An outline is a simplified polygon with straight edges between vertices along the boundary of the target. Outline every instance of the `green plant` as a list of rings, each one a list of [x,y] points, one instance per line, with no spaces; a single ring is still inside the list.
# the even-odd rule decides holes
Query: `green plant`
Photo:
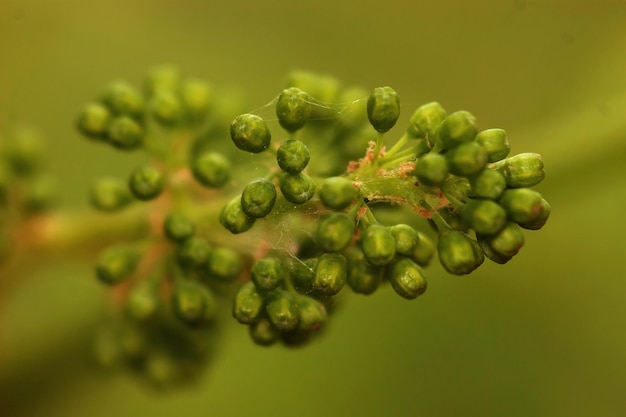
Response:
[[[427,290],[425,269],[436,254],[444,269],[454,275],[470,274],[488,258],[503,265],[525,244],[522,229],[539,230],[550,216],[550,205],[532,187],[544,179],[543,162],[538,154],[509,155],[510,146],[504,129],[478,130],[476,118],[466,110],[449,113],[436,101],[415,109],[398,141],[388,140],[401,114],[400,96],[390,87],[377,87],[370,92],[342,85],[332,78],[301,72],[290,74],[287,87],[268,105],[252,113],[232,114],[230,97],[203,80],[182,76],[175,67],[155,67],[141,89],[121,80],[111,83],[95,101],[84,106],[77,119],[77,129],[94,143],[128,152],[144,152],[148,160],[124,178],[104,178],[96,182],[90,192],[91,205],[108,216],[77,218],[71,227],[53,215],[31,240],[52,247],[89,245],[101,251],[95,262],[96,277],[112,289],[112,315],[96,338],[96,354],[102,364],[125,366],[161,386],[192,379],[210,357],[224,315],[248,326],[251,339],[260,345],[304,346],[323,331],[338,302],[336,295],[347,287],[357,294],[371,294],[387,283],[401,298],[415,299]],[[3,150],[0,171],[3,243],[21,227],[28,213],[49,207],[45,198],[16,190],[34,180],[41,153],[36,146],[18,140]]]

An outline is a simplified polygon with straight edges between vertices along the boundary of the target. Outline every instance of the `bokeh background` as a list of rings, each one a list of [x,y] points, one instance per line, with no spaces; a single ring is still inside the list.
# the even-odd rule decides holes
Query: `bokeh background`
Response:
[[[305,69],[332,74],[345,82],[367,88],[389,84],[399,92],[403,105],[402,122],[421,103],[438,99],[448,110],[467,109],[477,116],[481,126],[506,128],[515,152],[534,151],[543,154],[548,178],[538,188],[553,206],[553,216],[543,231],[526,233],[527,243],[518,257],[503,267],[487,263],[469,277],[449,277],[437,264],[429,269],[429,291],[421,298],[410,303],[385,290],[367,298],[350,296],[323,339],[301,350],[253,347],[244,328],[234,325],[224,329],[218,355],[197,385],[170,392],[155,392],[126,375],[96,372],[88,359],[90,329],[104,310],[103,289],[94,281],[89,261],[50,263],[19,277],[0,277],[18,282],[3,296],[0,371],[0,416],[169,416],[173,415],[342,416],[622,416],[626,414],[626,266],[626,221],[626,4],[622,1],[486,0],[468,1],[386,1],[369,4],[350,1],[157,1],[1,0],[0,5],[0,132],[21,124],[36,125],[48,137],[51,168],[59,180],[63,204],[83,208],[87,185],[99,175],[127,171],[134,160],[82,140],[73,128],[76,112],[110,80],[121,76],[138,83],[148,67],[165,62],[176,63],[185,71],[240,90],[253,110],[273,99],[283,86],[288,70]]]

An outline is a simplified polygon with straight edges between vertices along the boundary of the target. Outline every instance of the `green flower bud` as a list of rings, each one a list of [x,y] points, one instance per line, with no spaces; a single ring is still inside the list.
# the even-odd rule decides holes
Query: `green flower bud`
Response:
[[[251,339],[257,344],[261,346],[269,346],[273,344],[280,339],[280,332],[277,327],[273,324],[266,318],[262,318],[249,326],[249,331]]]
[[[243,114],[236,117],[231,124],[230,129],[231,138],[236,147],[244,151],[254,153],[259,153],[264,151],[269,147],[271,140],[271,134],[267,126],[262,118],[256,115],[250,114]]]
[[[38,131],[28,128],[22,128],[13,132],[11,139],[5,149],[5,155],[7,166],[17,176],[28,177],[38,172],[43,165],[44,157],[46,151],[43,138]]]
[[[461,208],[461,216],[464,222],[471,228],[475,230],[477,234],[492,235],[497,233],[505,226],[507,219],[507,214],[504,208],[494,201],[486,199],[475,199],[469,201]]]
[[[127,116],[120,116],[115,118],[108,124],[107,135],[108,141],[115,147],[122,150],[131,150],[136,149],[142,145],[144,133],[143,129],[139,123]]]
[[[545,211],[544,206],[543,199],[540,193],[528,188],[517,188],[504,191],[500,200],[501,205],[504,207],[508,214],[510,219],[519,224],[528,224],[533,222],[542,216],[542,212]]]
[[[173,127],[181,123],[183,116],[183,106],[177,95],[172,91],[164,90],[160,90],[155,93],[150,102],[150,112],[155,121],[160,125],[164,127]]]
[[[195,236],[187,239],[181,243],[177,249],[177,259],[179,264],[184,268],[190,269],[199,268],[207,264],[212,250],[211,244],[203,237]]]
[[[296,302],[298,306],[299,314],[300,318],[297,330],[300,331],[306,332],[319,330],[326,322],[328,318],[328,313],[326,307],[320,302],[308,296],[298,294],[296,297]]]
[[[143,201],[147,201],[155,198],[162,192],[164,185],[164,179],[162,173],[156,168],[149,166],[136,168],[130,175],[128,185],[131,192],[136,198]]]
[[[499,161],[507,157],[510,151],[510,144],[509,144],[506,132],[502,129],[493,128],[481,131],[476,136],[475,141],[483,146],[487,152],[487,156],[488,162],[494,162]]]
[[[414,248],[411,254],[409,255],[412,260],[420,266],[424,267],[428,265],[432,259],[434,255],[435,251],[435,247],[431,239],[426,235],[418,231],[417,232],[419,239],[417,244]]]
[[[350,287],[355,293],[367,295],[372,294],[379,286],[382,280],[384,268],[370,265],[366,260],[361,250],[357,248],[353,248],[347,252],[348,267],[347,282]]]
[[[217,312],[217,303],[213,294],[205,287],[196,282],[184,280],[179,280],[173,288],[171,301],[174,314],[182,321],[188,324],[194,325],[212,320]]]
[[[32,214],[41,213],[50,210],[55,204],[57,200],[57,185],[55,179],[50,175],[40,174],[29,179],[23,190],[23,209],[26,214]]]
[[[194,122],[198,122],[204,120],[208,113],[213,94],[211,86],[206,81],[195,78],[190,78],[184,80],[181,86],[180,91],[181,100],[186,110],[188,117]]]
[[[292,263],[291,274],[292,282],[297,291],[301,293],[308,293],[312,291],[314,278],[315,278],[315,269],[318,262],[318,258],[314,258],[310,259],[301,260],[297,259]]]
[[[420,238],[416,230],[412,227],[406,224],[396,224],[389,228],[394,238],[396,245],[396,253],[407,256],[411,256],[415,248],[419,243]]]
[[[414,172],[419,182],[429,186],[435,186],[444,182],[448,175],[449,170],[447,160],[443,155],[436,153],[429,153],[424,155],[416,161]]]
[[[406,299],[415,299],[426,291],[427,285],[422,269],[409,258],[400,257],[389,265],[387,273],[387,278],[395,292],[402,297]]]
[[[112,112],[117,115],[124,115],[136,118],[141,116],[143,112],[143,99],[141,93],[131,85],[125,81],[121,80],[117,80],[109,84],[103,95],[103,101]]]
[[[139,321],[145,321],[155,316],[158,309],[159,301],[157,287],[152,281],[148,282],[143,282],[138,285],[133,287],[129,293],[126,308],[127,314],[133,319]]]
[[[361,244],[363,252],[367,260],[374,266],[382,266],[391,262],[396,257],[396,241],[389,227],[377,224],[370,224],[361,237]]]
[[[437,247],[440,261],[443,267],[449,272],[456,275],[462,275],[470,273],[481,265],[484,260],[484,255],[477,242],[465,233],[454,229],[443,230],[439,234],[439,239]]]
[[[212,277],[219,279],[221,281],[229,282],[237,278],[241,273],[243,269],[243,260],[241,254],[236,250],[226,247],[219,247],[213,249],[210,254],[208,262],[208,271]]]
[[[290,174],[298,174],[307,166],[310,160],[310,152],[308,147],[302,142],[295,139],[291,139],[281,144],[277,151],[277,162],[282,170]]]
[[[282,193],[286,200],[294,204],[302,204],[308,201],[314,196],[316,187],[314,180],[309,175],[302,173],[300,173],[295,175],[285,174],[280,177],[279,185]]]
[[[112,246],[103,251],[98,258],[95,269],[97,278],[102,282],[109,285],[114,285],[121,282],[130,276],[134,271],[138,263],[139,259],[137,251],[126,246]]]
[[[518,223],[522,228],[530,230],[539,230],[544,226],[548,219],[550,215],[551,211],[551,207],[547,201],[542,198],[541,203],[541,207],[539,213],[535,219],[531,221]]]
[[[89,199],[91,203],[96,209],[107,212],[112,212],[117,211],[125,207],[132,201],[132,197],[125,182],[115,178],[102,178],[95,182],[89,192]]]
[[[469,181],[467,178],[454,175],[448,177],[441,186],[442,190],[446,196],[450,196],[453,198],[462,202],[465,202],[471,194],[471,186]]]
[[[254,225],[255,219],[247,216],[241,206],[241,196],[237,196],[227,203],[223,208],[220,214],[220,223],[229,231],[234,234],[242,233],[250,229]]]
[[[342,289],[346,282],[347,278],[347,261],[344,256],[337,254],[324,254],[320,256],[315,269],[315,274],[313,282],[313,289],[318,293],[324,296],[332,296],[336,294]]]
[[[212,152],[207,152],[199,155],[192,161],[191,166],[192,175],[199,183],[206,187],[217,188],[224,186],[230,180],[231,165],[228,159],[220,153]]]
[[[280,125],[286,130],[290,132],[294,132],[303,127],[310,116],[311,110],[311,99],[308,94],[296,87],[292,87],[282,91],[277,100],[276,107],[276,112]]]
[[[191,237],[195,233],[196,227],[193,221],[185,215],[181,213],[170,213],[165,219],[163,225],[163,230],[166,237],[173,242],[182,242]]]
[[[267,292],[274,290],[280,287],[289,274],[285,266],[278,259],[269,257],[267,258],[262,258],[254,263],[251,269],[251,280],[260,291]]]
[[[477,235],[477,240],[486,256],[493,261],[500,264],[504,264],[519,252],[524,243],[524,236],[520,227],[516,224],[510,221],[498,234],[489,236],[481,235]]]
[[[409,137],[416,138],[424,138],[430,141],[430,139],[435,137],[437,131],[437,127],[445,120],[447,114],[445,110],[438,102],[432,102],[423,105],[416,109],[410,119],[406,132]]]
[[[343,213],[332,213],[332,214],[320,222],[317,231],[316,240],[321,249],[327,252],[339,252],[346,248],[351,242],[354,234],[355,222],[353,218],[347,214]]]
[[[330,177],[325,179],[322,183],[318,193],[321,201],[324,206],[330,209],[337,210],[341,210],[349,206],[355,199],[358,192],[351,180],[345,177]]]
[[[367,108],[368,119],[375,130],[381,133],[385,133],[393,127],[399,118],[400,110],[400,104],[398,94],[390,87],[386,86],[375,88],[368,97]]]
[[[525,187],[531,187],[541,182],[545,177],[544,166],[541,155],[534,153],[523,153],[505,159],[501,171],[506,179],[508,186],[512,188]]]
[[[283,290],[279,290],[269,296],[266,303],[266,314],[270,322],[281,332],[285,332],[295,330],[298,326],[300,318],[300,314],[296,297],[292,294]]]
[[[463,143],[473,141],[477,133],[476,119],[472,114],[466,111],[457,111],[447,116],[440,126],[438,132],[438,137],[446,149],[451,149]]]
[[[241,197],[241,207],[246,215],[253,218],[262,218],[268,215],[272,210],[276,201],[277,193],[274,184],[265,178],[260,178],[248,183],[244,188]]]
[[[103,139],[106,137],[108,125],[111,118],[110,110],[105,106],[99,103],[89,103],[83,108],[78,117],[77,122],[77,129],[85,136],[91,138]]]
[[[492,169],[485,169],[469,179],[471,186],[471,192],[474,197],[496,200],[500,197],[502,193],[507,187],[506,180],[500,172]]]
[[[153,95],[157,92],[162,90],[171,91],[175,91],[179,88],[181,77],[179,68],[173,65],[166,64],[157,66],[151,69],[145,79],[145,90],[148,95]]]
[[[446,157],[449,167],[451,174],[468,177],[478,174],[484,169],[487,163],[487,154],[484,148],[476,142],[467,142],[457,146],[446,153]]]
[[[259,320],[264,310],[264,305],[265,301],[263,295],[260,293],[252,282],[248,282],[239,288],[235,296],[232,313],[234,318],[240,323],[245,324],[250,324]]]

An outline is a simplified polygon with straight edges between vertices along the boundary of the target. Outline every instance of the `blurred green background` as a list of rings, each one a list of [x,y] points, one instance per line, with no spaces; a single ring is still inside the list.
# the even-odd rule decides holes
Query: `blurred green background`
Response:
[[[88,359],[90,329],[103,311],[105,291],[93,280],[90,262],[45,264],[27,277],[0,277],[18,281],[1,306],[0,415],[9,416],[265,415],[280,416],[622,416],[626,414],[626,280],[625,253],[626,167],[626,3],[619,1],[480,0],[431,2],[388,0],[367,6],[351,1],[153,1],[1,0],[0,5],[0,132],[22,124],[38,126],[49,139],[52,170],[58,176],[64,204],[83,207],[87,185],[98,175],[126,171],[134,159],[83,141],[73,129],[75,114],[111,79],[121,76],[138,83],[148,67],[165,62],[177,63],[184,71],[242,90],[251,111],[270,101],[283,86],[285,74],[292,69],[307,69],[332,74],[349,84],[370,88],[389,84],[399,92],[403,106],[402,123],[420,103],[438,99],[448,110],[467,109],[477,116],[481,126],[506,128],[515,152],[533,151],[543,153],[548,179],[538,187],[553,206],[552,218],[542,231],[526,233],[527,243],[518,257],[505,266],[486,264],[469,277],[449,277],[437,264],[429,269],[429,291],[420,299],[409,303],[386,290],[369,297],[348,296],[325,337],[302,350],[253,347],[244,328],[234,325],[224,329],[218,355],[197,386],[157,394],[125,374],[110,375],[95,371]]]

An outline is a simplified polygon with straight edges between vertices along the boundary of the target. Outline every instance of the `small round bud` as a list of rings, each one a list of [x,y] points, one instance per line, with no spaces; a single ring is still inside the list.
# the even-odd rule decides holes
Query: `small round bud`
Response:
[[[321,201],[324,206],[330,209],[337,210],[341,210],[349,206],[356,198],[358,191],[354,186],[352,181],[345,177],[330,177],[323,180],[318,193]]]
[[[252,282],[247,282],[238,290],[235,296],[232,313],[234,318],[240,323],[245,324],[250,324],[256,322],[262,316],[265,301],[263,295],[260,293]]]
[[[519,252],[524,243],[524,236],[520,227],[516,224],[510,221],[500,232],[495,235],[488,236],[482,235],[477,235],[477,240],[486,256],[493,261],[497,263],[504,264]]]
[[[471,192],[474,197],[496,200],[500,197],[502,193],[507,187],[506,180],[500,172],[492,169],[484,169],[475,176],[469,178],[471,188]]]
[[[316,257],[311,259],[300,260],[298,259],[292,263],[291,272],[291,276],[294,286],[299,293],[306,293],[311,292],[315,275],[315,270],[318,260]]]
[[[303,127],[310,116],[311,110],[311,99],[308,94],[296,87],[291,87],[282,91],[277,100],[276,107],[276,112],[280,125],[286,130],[290,132],[294,132]]]
[[[551,206],[546,200],[542,198],[541,203],[541,207],[539,213],[535,219],[531,221],[518,223],[522,228],[530,230],[538,230],[542,228],[545,224],[550,216],[551,210]]]
[[[183,108],[181,102],[178,97],[174,92],[166,90],[160,90],[155,93],[150,102],[150,113],[156,122],[163,127],[173,127],[181,123],[183,116]]]
[[[96,209],[107,212],[112,212],[117,211],[125,207],[131,202],[133,201],[132,196],[125,182],[115,178],[102,178],[95,182],[91,188],[89,194],[89,199],[91,203]]]
[[[195,232],[196,227],[193,221],[185,215],[181,213],[170,213],[165,219],[163,225],[163,230],[166,237],[173,242],[182,242],[191,237]]]
[[[477,242],[464,232],[452,229],[448,229],[440,232],[437,247],[440,261],[443,267],[449,272],[456,275],[462,275],[471,273],[483,263],[484,259],[484,255]]]
[[[510,189],[503,192],[500,202],[507,212],[510,219],[519,224],[525,224],[533,222],[540,217],[544,208],[543,198],[540,193],[528,188],[516,188]]]
[[[157,312],[159,304],[158,292],[152,282],[143,282],[140,284],[133,287],[129,293],[125,311],[133,319],[139,321],[144,321],[154,317]]]
[[[179,87],[181,78],[180,69],[173,65],[166,64],[164,65],[160,65],[152,68],[146,76],[144,88],[147,94],[152,95],[161,90],[176,91]]]
[[[140,92],[130,84],[127,82],[120,79],[109,84],[103,95],[103,101],[112,112],[117,115],[126,115],[134,118],[141,117],[143,110],[143,99]]]
[[[367,112],[370,123],[377,132],[384,133],[390,130],[398,120],[400,112],[400,102],[397,93],[390,87],[386,86],[375,88],[368,97],[367,106]]]
[[[438,132],[438,137],[446,149],[451,149],[463,143],[472,141],[477,134],[476,119],[472,114],[466,111],[457,111],[447,116],[440,126]]]
[[[367,295],[372,294],[379,286],[382,280],[384,268],[370,265],[366,260],[361,250],[357,248],[353,248],[347,252],[348,267],[347,282],[350,287],[355,293]]]
[[[414,248],[413,252],[409,255],[412,260],[420,266],[424,267],[428,265],[434,256],[435,250],[434,244],[430,238],[426,235],[418,231],[417,232],[419,239],[417,244]]]
[[[134,271],[138,263],[139,259],[137,251],[126,246],[114,246],[104,250],[98,258],[96,265],[96,274],[98,279],[102,282],[109,285],[114,285],[121,282],[130,276]]]
[[[438,102],[432,102],[423,105],[416,109],[410,119],[406,133],[413,138],[424,138],[429,140],[435,137],[437,128],[445,119],[447,114],[445,110]]]
[[[115,147],[122,150],[132,150],[142,146],[144,131],[140,124],[128,116],[120,116],[115,118],[108,124],[107,135],[108,141]]]
[[[24,184],[22,202],[24,213],[31,214],[42,213],[51,209],[56,204],[58,193],[58,188],[55,180],[50,174],[38,174],[38,175],[31,177],[28,182]]]
[[[226,247],[217,247],[211,251],[208,262],[208,271],[212,277],[216,278],[221,281],[229,282],[232,281],[238,277],[243,269],[243,260],[241,254],[236,250]]]
[[[191,325],[199,324],[210,320],[214,317],[217,311],[217,303],[212,293],[205,287],[195,282],[185,280],[181,280],[176,283],[172,292],[172,307],[175,315],[182,321]]]
[[[476,142],[468,142],[459,145],[451,149],[446,153],[446,157],[450,172],[455,175],[469,177],[480,173],[485,167],[487,163],[487,154],[484,148]]]
[[[449,170],[447,160],[443,155],[436,153],[428,153],[419,158],[416,163],[414,172],[419,182],[429,186],[435,186],[444,182],[448,175]]]
[[[347,269],[348,271],[347,261],[345,257],[339,254],[324,254],[320,256],[315,269],[315,274],[313,282],[313,289],[318,293],[324,296],[332,296],[336,294],[342,289],[346,282],[347,278]]]
[[[207,116],[212,98],[212,88],[206,81],[195,78],[190,78],[184,80],[180,88],[180,94],[182,103],[188,116],[192,122],[198,122],[204,120]]]
[[[231,124],[230,129],[231,138],[236,147],[244,151],[254,153],[259,153],[264,151],[269,147],[271,140],[271,134],[267,126],[262,118],[256,115],[250,114],[243,114],[236,117]]]
[[[255,219],[246,215],[241,206],[241,196],[237,196],[228,202],[221,211],[219,220],[222,225],[233,234],[237,234],[242,233],[250,229],[254,225]]]
[[[483,146],[487,152],[488,162],[494,162],[499,161],[507,157],[510,151],[510,144],[509,144],[506,132],[502,129],[493,128],[481,131],[476,136],[475,141]]]
[[[89,103],[83,108],[78,117],[77,122],[77,127],[80,132],[87,137],[101,139],[106,137],[108,125],[111,117],[109,109],[105,106],[99,103]]]
[[[194,159],[191,164],[191,169],[193,177],[201,184],[206,187],[217,188],[224,186],[230,180],[231,165],[228,159],[220,153],[212,152],[207,152],[201,154]]]
[[[249,331],[251,339],[258,345],[263,346],[269,346],[273,344],[280,339],[280,331],[269,320],[265,318],[261,318],[261,319],[253,323],[249,327]]]
[[[295,139],[291,139],[281,144],[277,151],[277,162],[282,170],[290,174],[298,174],[307,166],[310,160],[310,152],[308,147],[302,142]]]
[[[295,175],[285,174],[280,177],[279,185],[282,193],[286,200],[295,204],[302,204],[308,201],[314,196],[316,187],[314,180],[309,176],[303,173],[300,173]]]
[[[191,237],[181,243],[177,250],[177,255],[178,263],[184,268],[192,269],[201,267],[207,264],[212,250],[211,244],[203,237],[195,236],[196,237]]]
[[[391,262],[396,257],[396,242],[390,229],[385,226],[377,224],[371,224],[366,229],[361,239],[362,250],[367,260],[374,266],[382,266]]]
[[[541,155],[534,153],[523,153],[508,158],[504,160],[504,164],[501,171],[505,178],[509,187],[513,188],[524,187],[531,187],[541,182],[545,177],[544,166]]]
[[[251,279],[259,291],[268,292],[280,287],[288,275],[288,272],[286,268],[278,259],[269,257],[267,258],[262,258],[254,263],[251,269]]]
[[[396,253],[406,256],[411,256],[414,251],[416,246],[419,244],[420,238],[416,230],[408,224],[396,224],[389,228],[394,238],[396,245]]]
[[[494,201],[486,199],[475,199],[467,202],[461,209],[461,217],[465,223],[479,234],[488,235],[492,235],[497,233],[505,226],[507,219],[507,214],[504,208]]]
[[[300,318],[298,326],[298,331],[306,332],[319,330],[326,322],[328,318],[328,313],[326,307],[320,302],[306,295],[296,295],[296,302],[298,306],[299,314]]]
[[[327,252],[339,252],[346,248],[351,243],[354,233],[355,224],[354,219],[347,214],[343,213],[332,213],[331,215],[321,221],[317,229],[316,240],[320,248]]]
[[[266,314],[270,322],[281,332],[285,332],[295,330],[298,326],[300,318],[300,315],[296,298],[293,294],[283,290],[279,290],[269,296],[266,305]]]
[[[4,155],[0,153],[0,157],[5,156],[6,166],[17,176],[26,177],[31,176],[39,171],[43,165],[46,149],[43,138],[39,132],[33,129],[27,128],[21,128],[13,132],[9,141],[4,149],[0,148],[0,152],[5,151]]]
[[[243,189],[241,197],[241,207],[246,215],[253,218],[262,218],[268,215],[272,210],[276,201],[277,193],[274,184],[265,178],[260,178],[248,183]]]
[[[160,171],[153,167],[149,166],[141,167],[134,170],[130,175],[128,185],[131,192],[136,198],[143,201],[147,201],[155,198],[162,192],[164,185],[164,178]]]
[[[422,269],[409,258],[401,257],[390,264],[387,273],[387,278],[390,282],[392,287],[397,294],[406,299],[415,299],[426,291],[427,285]]]

